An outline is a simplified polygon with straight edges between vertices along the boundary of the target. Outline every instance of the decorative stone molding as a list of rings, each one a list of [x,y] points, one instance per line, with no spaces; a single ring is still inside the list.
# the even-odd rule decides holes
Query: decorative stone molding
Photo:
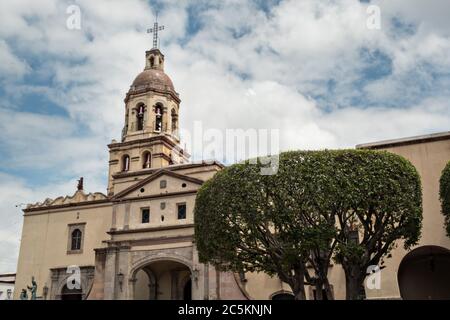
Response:
[[[150,285],[157,285],[155,281],[154,276],[150,270],[145,267],[159,261],[170,261],[177,262],[188,268],[190,274],[192,274],[194,268],[193,265],[193,247],[185,247],[181,248],[160,249],[154,250],[131,251],[130,262],[130,266],[128,274],[128,286],[129,298],[133,299],[134,295],[134,287],[136,280],[136,275],[139,270],[142,270],[148,274],[150,281]],[[177,282],[175,296],[173,295],[175,291],[172,291],[172,299],[177,299],[181,294],[179,283]],[[172,281],[172,289],[174,285]],[[149,291],[153,292],[154,290]]]
[[[185,265],[192,271],[192,267],[193,263],[192,258],[192,247],[188,247],[184,248],[164,249],[159,250],[139,251],[132,251],[132,262],[130,270],[129,278],[135,278],[135,273],[140,269],[146,265],[151,264],[152,262],[168,260],[177,262],[181,263]]]
[[[99,192],[85,194],[82,190],[77,190],[73,196],[66,196],[64,197],[62,196],[55,199],[46,198],[43,202],[39,202],[32,204],[27,204],[26,210],[40,208],[48,207],[65,205],[70,204],[76,204],[86,202],[96,201],[103,200],[108,200],[107,196]]]
[[[67,272],[67,268],[51,268],[51,275],[52,283],[50,297],[51,300],[57,300],[61,299],[61,293],[63,289],[67,284],[68,279],[72,274]],[[95,268],[94,266],[80,266],[80,273],[81,289],[82,299],[84,299],[88,296],[93,284]]]

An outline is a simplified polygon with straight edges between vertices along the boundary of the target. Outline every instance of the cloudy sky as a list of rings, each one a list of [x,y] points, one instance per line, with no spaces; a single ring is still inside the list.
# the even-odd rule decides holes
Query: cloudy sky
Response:
[[[280,129],[280,149],[313,149],[352,147],[356,144],[450,130],[450,2],[445,0],[402,0],[368,1],[349,0],[221,1],[97,1],[9,0],[0,3],[0,272],[14,271],[19,247],[22,218],[19,204],[74,193],[77,177],[84,176],[86,190],[105,192],[108,157],[106,144],[120,137],[124,115],[123,98],[135,76],[144,68],[144,51],[153,44],[145,29],[152,26],[156,10],[165,29],[161,34],[161,49],[166,57],[166,69],[181,96],[181,128],[192,129],[194,121],[201,121],[204,128]],[[381,10],[381,29],[367,28],[368,5],[378,5]],[[78,5],[81,13],[81,29],[67,28],[69,5]],[[197,160],[202,156],[195,150],[190,150]]]

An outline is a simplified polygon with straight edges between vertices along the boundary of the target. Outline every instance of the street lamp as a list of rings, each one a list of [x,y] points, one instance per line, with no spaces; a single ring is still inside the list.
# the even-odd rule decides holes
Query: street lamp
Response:
[[[117,277],[119,284],[120,290],[122,291],[123,282],[124,278],[124,275],[120,270],[118,274],[117,273]]]
[[[197,285],[199,275],[199,271],[198,268],[194,268],[192,271],[192,275],[191,276],[192,280],[196,282]]]

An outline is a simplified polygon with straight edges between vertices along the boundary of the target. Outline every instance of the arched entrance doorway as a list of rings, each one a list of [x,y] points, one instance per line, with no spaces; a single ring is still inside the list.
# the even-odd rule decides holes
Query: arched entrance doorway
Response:
[[[191,273],[189,267],[182,263],[176,261],[166,260],[151,262],[137,270],[134,277],[135,278],[134,287],[134,294],[133,296],[135,300],[190,300],[192,296]]]
[[[82,289],[69,289],[66,284],[62,289],[61,294],[61,300],[82,300]]]
[[[411,300],[416,299],[420,300],[433,299],[431,300],[450,299],[450,250],[437,246],[422,246],[412,251],[405,256],[400,264],[398,272],[398,282],[402,299]]]

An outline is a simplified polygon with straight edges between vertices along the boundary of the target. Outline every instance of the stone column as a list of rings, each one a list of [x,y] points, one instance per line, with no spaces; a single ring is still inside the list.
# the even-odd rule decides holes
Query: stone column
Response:
[[[118,205],[114,203],[112,207],[112,217],[111,226],[111,230],[116,230],[117,228],[117,209]]]
[[[202,284],[201,291],[203,293],[203,297],[201,297],[205,300],[209,300],[210,299],[209,294],[209,265],[207,264],[203,264],[201,265],[202,275],[203,275],[201,278],[203,282]]]
[[[115,300],[116,276],[116,263],[117,249],[114,245],[114,247],[110,247],[106,249],[105,269],[104,274],[105,272],[104,279],[104,300]]]
[[[162,120],[162,132],[167,132],[168,130],[168,121],[169,115],[167,106],[164,106],[162,112],[163,116]]]
[[[116,290],[116,299],[120,299],[123,300],[128,299],[132,299],[134,294],[134,286],[130,286],[129,283],[130,277],[129,273],[130,257],[130,246],[127,244],[122,244],[119,248],[117,259],[116,272],[116,277],[119,273],[123,275],[123,281],[121,286],[117,281]]]
[[[128,230],[129,229],[130,219],[130,208],[131,204],[132,203],[128,202],[126,204],[125,202],[125,207],[124,224],[124,230]],[[131,159],[130,160],[131,162]]]
[[[192,300],[208,300],[208,292],[207,288],[208,284],[208,271],[204,264],[200,264],[198,257],[198,252],[196,247],[194,243],[193,247],[192,268],[191,281],[192,279]]]
[[[211,301],[212,300],[220,299],[220,274],[216,269],[214,266],[209,265],[207,266],[208,274],[208,297]]]
[[[104,288],[105,274],[105,270],[106,248],[96,248],[95,251],[95,266],[94,277],[91,291],[88,297],[89,300],[104,300]]]

